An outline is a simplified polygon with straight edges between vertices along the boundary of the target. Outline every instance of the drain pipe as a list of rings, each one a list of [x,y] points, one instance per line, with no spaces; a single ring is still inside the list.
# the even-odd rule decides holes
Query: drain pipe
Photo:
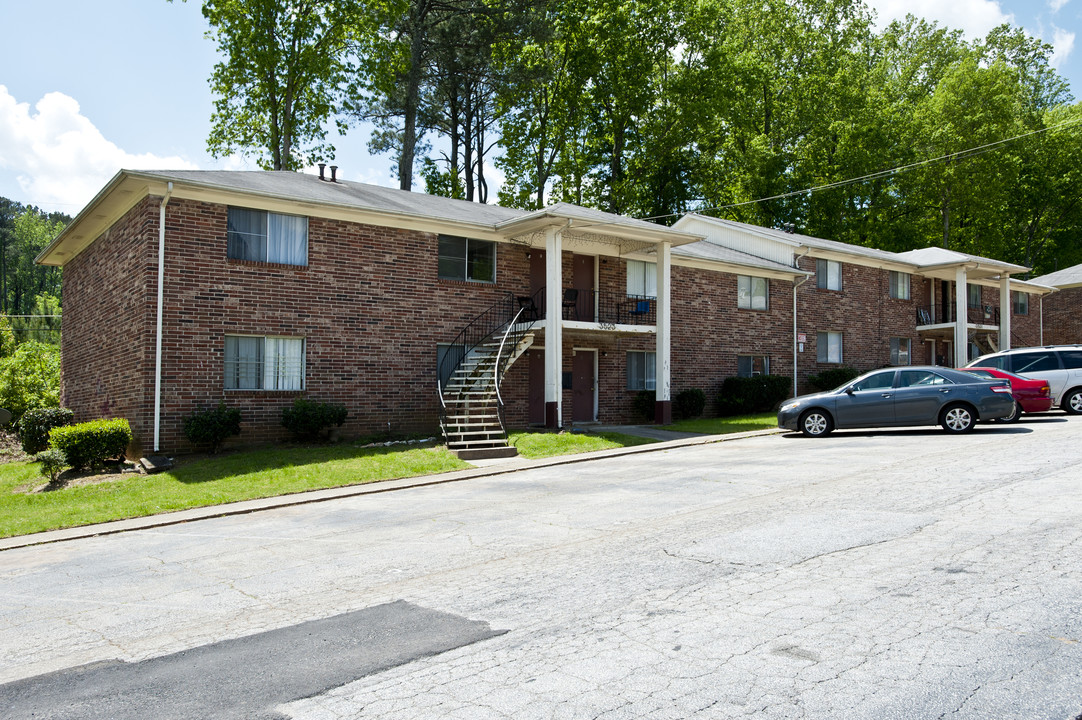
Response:
[[[156,454],[160,448],[161,391],[162,363],[163,313],[164,280],[165,230],[166,207],[173,191],[173,182],[168,182],[166,192],[160,204],[159,218],[158,265],[157,290],[156,347],[155,358],[154,433],[153,449]]]
[[[794,280],[793,289],[793,397],[797,397],[798,393],[798,375],[797,371],[798,361],[798,332],[797,309],[797,289],[810,279],[806,276],[798,282]],[[807,256],[809,251],[807,251],[795,259],[794,266],[798,270],[800,260]]]

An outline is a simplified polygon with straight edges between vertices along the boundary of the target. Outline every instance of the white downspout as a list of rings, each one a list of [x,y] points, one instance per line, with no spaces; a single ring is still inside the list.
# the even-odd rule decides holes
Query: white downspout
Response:
[[[794,279],[793,292],[793,393],[793,397],[798,397],[798,374],[797,370],[798,364],[798,331],[797,308],[797,289],[810,279],[810,276],[806,276],[797,283]],[[796,258],[793,266],[799,269],[799,261],[808,255],[808,251]]]
[[[156,454],[160,449],[161,391],[163,320],[165,232],[165,220],[166,208],[173,190],[173,183],[169,182],[164,196],[160,204],[159,213],[158,269],[157,286],[156,350],[155,355],[155,386],[154,409],[154,434],[153,449]]]

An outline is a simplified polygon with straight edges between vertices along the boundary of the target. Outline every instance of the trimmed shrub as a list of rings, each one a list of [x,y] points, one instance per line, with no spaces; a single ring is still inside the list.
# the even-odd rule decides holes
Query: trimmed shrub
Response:
[[[59,449],[53,448],[37,453],[33,459],[41,464],[40,470],[42,475],[48,478],[52,484],[57,483],[60,474],[68,465],[65,454]]]
[[[780,403],[788,397],[791,389],[791,377],[776,375],[760,375],[751,377],[729,377],[724,380],[717,400],[720,415],[727,416],[766,412],[777,408]]]
[[[688,419],[701,416],[704,410],[706,402],[706,396],[703,390],[696,388],[682,390],[675,396],[672,407],[674,416],[680,419]]]
[[[635,414],[644,418],[649,422],[653,422],[655,417],[655,411],[656,393],[652,390],[643,390],[638,392],[633,402],[633,410]]]
[[[128,421],[122,418],[106,420],[98,420],[72,425],[53,428],[49,433],[50,445],[64,453],[70,466],[75,469],[91,468],[98,469],[108,461],[122,458],[132,439],[132,434]]]
[[[193,445],[208,447],[212,453],[216,453],[227,438],[240,434],[241,413],[239,409],[227,407],[223,401],[217,407],[198,411],[184,419],[183,429],[186,437]]]
[[[862,374],[857,369],[850,367],[840,367],[825,370],[816,375],[809,376],[807,380],[808,384],[813,388],[820,391],[825,391],[832,390],[853,379]]]
[[[281,425],[287,429],[299,440],[314,440],[319,436],[323,429],[333,426],[340,426],[345,422],[348,412],[344,406],[331,403],[322,403],[308,400],[304,398],[296,398],[292,407],[283,408]]]
[[[64,408],[36,408],[26,412],[16,424],[17,433],[20,439],[23,451],[31,455],[42,452],[48,447],[50,430],[56,427],[71,425],[74,415],[72,410]]]

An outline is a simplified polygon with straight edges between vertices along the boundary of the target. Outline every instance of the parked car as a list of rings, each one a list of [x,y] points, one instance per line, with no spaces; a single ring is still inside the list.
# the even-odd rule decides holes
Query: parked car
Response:
[[[935,366],[915,366],[882,369],[867,373],[831,391],[798,397],[782,404],[778,416],[778,426],[792,430],[799,430],[807,436],[823,436],[836,429],[901,426],[940,425],[950,433],[964,433],[972,429],[976,422],[993,420],[1009,416],[1015,411],[1009,381],[983,379],[972,374]]]
[[[1053,346],[1016,348],[982,356],[967,364],[967,368],[980,367],[1004,370],[1032,379],[1046,379],[1049,383],[1054,404],[1071,414],[1082,414],[1082,345]]]
[[[961,370],[988,379],[1005,379],[1010,381],[1011,393],[1016,403],[1016,412],[1011,416],[1000,420],[1004,422],[1013,422],[1018,420],[1022,412],[1033,413],[1049,411],[1053,404],[1053,399],[1051,395],[1050,385],[1047,380],[1026,378],[997,368],[968,367]]]

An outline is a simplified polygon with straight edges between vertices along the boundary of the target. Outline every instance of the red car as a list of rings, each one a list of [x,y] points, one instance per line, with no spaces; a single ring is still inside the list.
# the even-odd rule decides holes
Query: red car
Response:
[[[1009,379],[1011,387],[1011,393],[1016,402],[1015,413],[1008,417],[1002,418],[1000,422],[1013,422],[1017,420],[1022,412],[1031,413],[1048,411],[1053,403],[1049,384],[1046,380],[1026,378],[1000,369],[989,367],[960,368],[961,371],[988,378]]]

